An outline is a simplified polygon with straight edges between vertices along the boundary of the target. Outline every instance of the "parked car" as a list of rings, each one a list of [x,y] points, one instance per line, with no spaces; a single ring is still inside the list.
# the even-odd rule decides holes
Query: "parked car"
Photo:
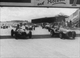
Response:
[[[55,27],[51,28],[50,33],[52,37],[55,36],[57,36],[61,38],[62,39],[66,39],[64,38],[69,39],[75,39],[76,35],[76,32],[72,30],[61,27],[57,26],[53,26]]]

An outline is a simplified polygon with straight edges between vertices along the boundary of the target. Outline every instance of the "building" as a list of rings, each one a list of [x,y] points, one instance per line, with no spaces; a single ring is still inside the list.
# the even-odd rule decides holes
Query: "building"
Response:
[[[57,19],[54,17],[46,17],[44,18],[40,18],[34,19],[33,18],[31,22],[34,23],[51,23],[55,21]]]

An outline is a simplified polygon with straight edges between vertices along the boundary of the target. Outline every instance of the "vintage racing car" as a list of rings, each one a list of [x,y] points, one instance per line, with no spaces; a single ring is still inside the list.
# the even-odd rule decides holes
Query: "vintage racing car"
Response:
[[[52,37],[55,36],[57,36],[61,38],[62,39],[66,39],[64,38],[69,39],[75,39],[76,36],[76,32],[73,30],[68,29],[61,27],[58,26],[54,26],[54,27],[50,29],[50,33]]]
[[[28,38],[26,37],[31,38],[32,37],[32,33],[31,30],[29,30],[25,28],[21,29],[23,28],[16,28],[18,29],[15,28],[11,30],[11,36],[14,37],[15,37],[15,39],[23,38],[21,39],[26,38]]]

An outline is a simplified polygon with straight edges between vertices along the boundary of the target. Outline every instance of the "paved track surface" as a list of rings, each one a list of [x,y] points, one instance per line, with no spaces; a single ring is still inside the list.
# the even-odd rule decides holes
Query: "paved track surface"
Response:
[[[74,40],[66,40],[68,39],[63,40],[59,38],[41,38],[37,39],[39,38],[29,39],[18,39],[18,40],[10,38],[11,39],[0,39],[0,54],[1,56],[0,57],[3,58],[24,58],[22,57],[27,58],[80,58],[79,55],[80,57],[80,37],[78,37]]]
[[[51,38],[49,32],[48,31],[43,29],[40,27],[35,29],[37,30],[35,31],[33,31],[33,37],[30,39],[19,39],[17,40],[11,37],[9,36],[11,35],[7,36],[1,36],[0,43],[0,58],[80,58],[80,37],[79,36],[74,39],[76,40],[72,40],[66,39],[65,40],[58,38],[53,37],[55,38]]]

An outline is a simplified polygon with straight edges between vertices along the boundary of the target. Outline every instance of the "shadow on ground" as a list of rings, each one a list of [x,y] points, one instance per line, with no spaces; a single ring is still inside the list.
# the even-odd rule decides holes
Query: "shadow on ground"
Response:
[[[57,37],[52,37],[48,34],[49,35],[33,35],[31,39],[37,39],[48,38],[59,38]],[[8,36],[0,36],[0,39],[16,39],[14,37]],[[76,37],[80,37],[80,34],[77,34]],[[26,39],[27,39],[27,38],[26,37]]]
[[[49,35],[32,35],[32,38],[29,39],[36,39],[47,38],[51,38],[51,36]],[[0,36],[0,39],[16,39],[14,37],[8,36]],[[28,39],[27,37],[26,39]]]

